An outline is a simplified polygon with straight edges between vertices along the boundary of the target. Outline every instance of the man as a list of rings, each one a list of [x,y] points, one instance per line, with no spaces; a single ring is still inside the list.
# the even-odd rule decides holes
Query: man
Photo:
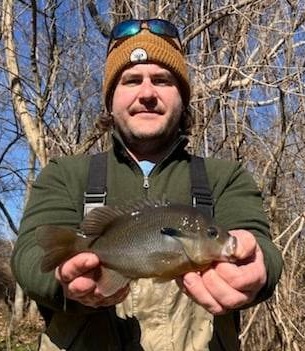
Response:
[[[250,175],[238,164],[225,161],[209,159],[205,160],[207,173],[214,200],[215,222],[227,228],[237,239],[237,263],[226,262],[216,263],[203,272],[191,272],[177,280],[160,284],[151,279],[139,279],[109,297],[102,296],[99,286],[101,271],[99,258],[93,253],[81,253],[66,261],[53,272],[43,275],[40,270],[42,252],[36,243],[35,230],[39,225],[48,224],[78,227],[83,215],[83,194],[86,190],[90,156],[75,156],[51,161],[40,174],[33,188],[22,222],[12,261],[13,270],[20,284],[26,292],[51,314],[46,333],[42,337],[40,350],[176,350],[180,351],[203,350],[222,351],[238,350],[238,309],[253,305],[271,296],[281,272],[282,263],[280,254],[270,240],[260,195]],[[169,21],[153,20],[132,20],[120,23],[113,29],[108,49],[103,90],[106,106],[110,113],[113,126],[113,147],[107,154],[107,205],[118,204],[125,200],[144,198],[161,199],[165,195],[170,202],[191,204],[189,167],[190,157],[185,150],[186,141],[185,136],[190,128],[190,117],[187,111],[190,97],[190,87],[186,67],[177,30]]]

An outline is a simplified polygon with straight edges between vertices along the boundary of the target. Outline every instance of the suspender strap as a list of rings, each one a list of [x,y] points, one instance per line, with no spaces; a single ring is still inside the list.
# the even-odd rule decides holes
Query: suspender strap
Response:
[[[214,210],[212,194],[209,186],[204,159],[200,157],[192,155],[191,158],[190,167],[191,181],[191,185],[192,205],[198,208],[202,211],[205,216],[208,216],[213,218],[214,214]]]
[[[97,207],[104,206],[106,201],[107,189],[107,153],[105,152],[103,153],[99,153],[91,156],[90,162],[89,169],[88,179],[86,192],[84,194],[84,216],[94,208]]]
[[[89,170],[87,190],[84,194],[84,216],[91,210],[96,207],[104,206],[106,202],[107,190],[107,153],[105,152],[91,156]],[[214,213],[213,198],[209,186],[206,171],[204,159],[197,156],[191,156],[190,168],[191,180],[191,185],[192,205],[200,209],[205,216],[213,217]]]

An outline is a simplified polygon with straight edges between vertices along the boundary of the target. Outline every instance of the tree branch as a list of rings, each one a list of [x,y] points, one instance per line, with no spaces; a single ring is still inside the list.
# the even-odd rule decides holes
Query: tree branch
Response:
[[[105,38],[109,38],[110,32],[111,30],[109,24],[104,20],[102,18],[99,14],[97,9],[96,4],[94,0],[89,0],[91,1],[87,1],[87,8],[92,18],[100,32]]]
[[[17,235],[18,235],[18,230],[12,218],[6,208],[1,200],[0,201],[0,208],[2,211],[12,231]]]

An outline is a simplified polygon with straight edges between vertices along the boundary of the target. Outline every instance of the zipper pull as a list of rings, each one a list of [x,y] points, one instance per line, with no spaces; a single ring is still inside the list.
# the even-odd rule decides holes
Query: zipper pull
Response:
[[[150,187],[148,176],[144,176],[143,186],[146,190],[147,189]]]

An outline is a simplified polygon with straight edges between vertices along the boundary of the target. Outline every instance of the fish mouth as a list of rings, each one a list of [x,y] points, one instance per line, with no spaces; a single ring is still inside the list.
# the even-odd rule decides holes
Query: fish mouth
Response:
[[[230,235],[229,239],[228,240],[221,253],[222,256],[227,258],[230,260],[234,259],[235,254],[237,246],[237,238],[234,236]]]

